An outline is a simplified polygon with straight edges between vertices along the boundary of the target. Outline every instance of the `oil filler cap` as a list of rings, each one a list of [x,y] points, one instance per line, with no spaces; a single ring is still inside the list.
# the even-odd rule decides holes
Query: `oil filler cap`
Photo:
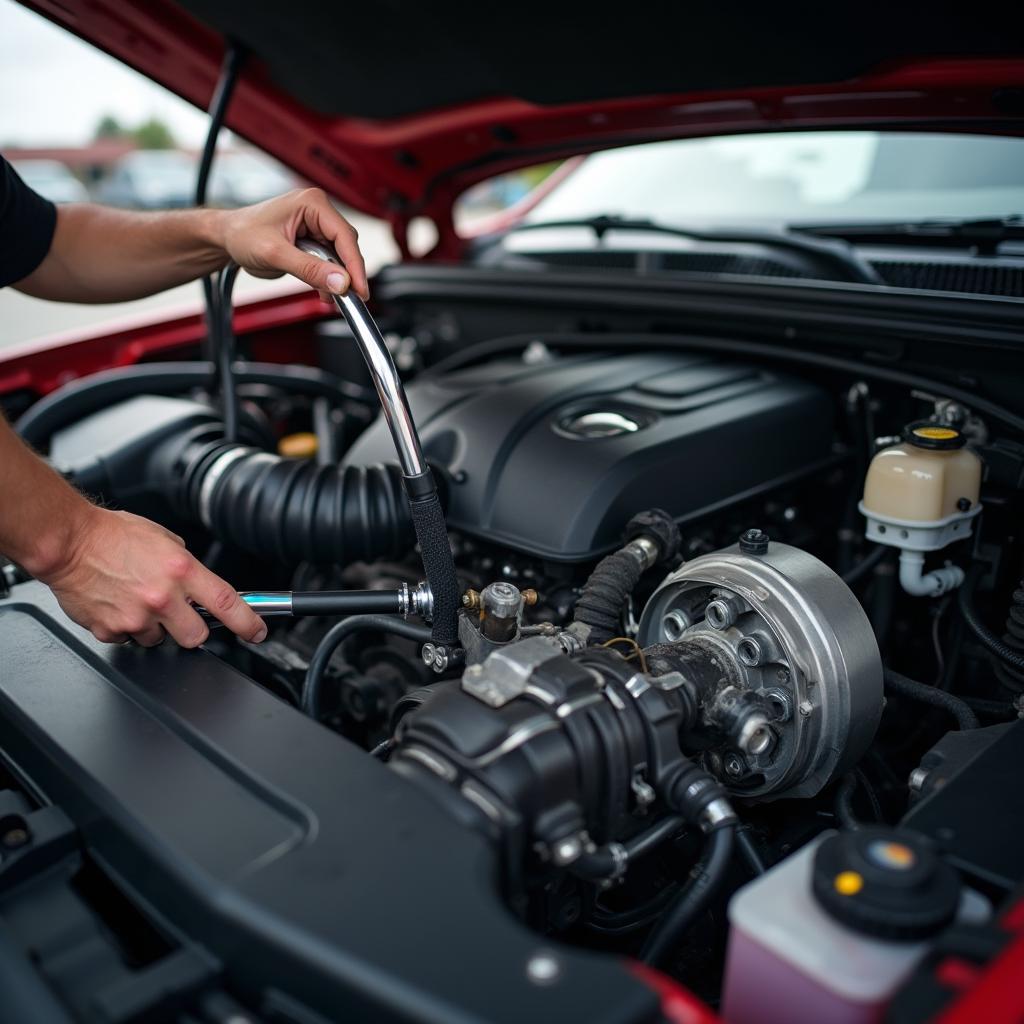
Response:
[[[905,441],[918,448],[934,450],[955,450],[965,446],[967,439],[961,431],[954,427],[929,421],[917,421],[906,426],[904,430]]]
[[[853,930],[879,938],[901,941],[922,939],[939,931],[954,918],[960,900],[961,882],[955,871],[941,859],[928,837],[906,830],[876,827],[836,834],[825,840],[816,851],[813,872],[813,892],[818,902],[830,916]]]

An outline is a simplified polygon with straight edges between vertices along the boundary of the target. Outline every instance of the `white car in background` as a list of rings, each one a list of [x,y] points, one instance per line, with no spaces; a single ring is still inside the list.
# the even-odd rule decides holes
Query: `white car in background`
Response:
[[[25,183],[39,194],[55,203],[65,203],[86,202],[89,198],[86,188],[65,165],[56,160],[42,159],[31,159],[13,162],[13,167]]]

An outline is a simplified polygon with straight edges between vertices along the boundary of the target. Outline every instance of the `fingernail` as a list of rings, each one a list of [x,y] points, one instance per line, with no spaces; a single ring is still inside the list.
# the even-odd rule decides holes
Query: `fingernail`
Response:
[[[328,275],[327,280],[327,286],[332,293],[341,294],[345,289],[348,283],[347,276],[341,273],[335,272]]]
[[[268,632],[268,628],[265,622],[259,628],[253,638],[253,642],[260,643],[266,639]]]

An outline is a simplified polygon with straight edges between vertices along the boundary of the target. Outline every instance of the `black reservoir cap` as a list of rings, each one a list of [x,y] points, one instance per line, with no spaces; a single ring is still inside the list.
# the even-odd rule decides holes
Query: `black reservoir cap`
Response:
[[[812,886],[817,902],[835,919],[856,931],[879,938],[900,941],[912,941],[935,934],[953,920],[959,903],[962,882],[956,872],[942,860],[929,838],[909,830],[875,827],[840,833],[825,840],[815,853]]]

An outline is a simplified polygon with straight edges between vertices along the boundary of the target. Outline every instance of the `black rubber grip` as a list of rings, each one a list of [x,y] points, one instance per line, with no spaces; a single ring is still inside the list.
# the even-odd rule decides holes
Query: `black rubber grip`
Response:
[[[402,610],[398,590],[354,590],[350,591],[295,592],[292,596],[292,609],[295,616],[329,615],[334,616],[362,614],[398,614]]]
[[[414,530],[419,544],[426,578],[430,585],[433,597],[432,641],[452,647],[458,643],[457,612],[460,605],[460,593],[441,503],[435,490],[427,497],[415,499],[410,497],[409,504]]]

